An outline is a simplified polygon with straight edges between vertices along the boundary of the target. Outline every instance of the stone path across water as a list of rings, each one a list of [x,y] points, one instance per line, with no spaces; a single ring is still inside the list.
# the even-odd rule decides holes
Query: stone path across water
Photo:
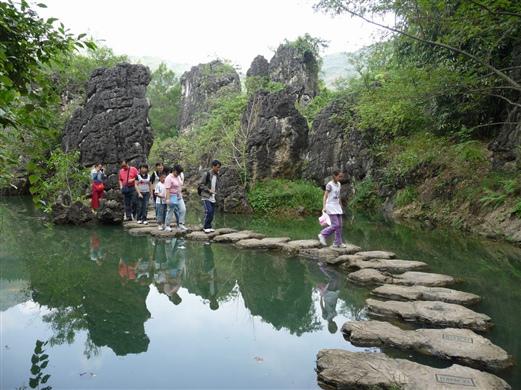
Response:
[[[467,328],[478,331],[488,331],[493,325],[490,318],[486,314],[479,313],[460,305],[443,302],[431,301],[382,301],[369,298],[365,301],[370,314],[386,317],[396,317],[408,322],[425,323],[439,327],[452,327]]]
[[[467,367],[455,364],[447,368],[441,369],[434,368],[407,360],[391,358],[382,353],[353,352],[336,349],[326,349],[318,352],[317,357],[317,375],[319,385],[326,389],[388,389],[395,388],[405,390],[433,390],[456,389],[497,390],[507,390],[512,389],[505,381],[495,375]]]
[[[443,287],[430,287],[417,285],[415,286],[408,286],[385,284],[372,290],[372,295],[382,298],[393,300],[411,300],[438,301],[466,305],[471,305],[476,304],[480,301],[480,297],[474,294]]]
[[[496,371],[510,367],[513,363],[512,358],[501,348],[493,344],[487,339],[468,329],[459,329],[455,328],[404,330],[387,322],[379,321],[354,321],[343,324],[342,331],[355,346],[380,346],[393,347],[404,350],[414,350],[420,353],[456,361],[474,367]]]
[[[153,222],[145,226],[130,221],[123,225],[131,235],[150,235],[163,238],[183,236],[190,240],[232,244],[241,249],[279,250],[290,255],[297,255],[317,260],[338,267],[346,273],[349,280],[357,283],[382,285],[372,291],[372,295],[393,300],[385,301],[366,299],[366,305],[370,314],[386,317],[398,318],[404,321],[424,323],[448,329],[422,329],[406,331],[386,322],[378,321],[351,322],[344,325],[344,331],[349,334],[353,344],[368,346],[384,346],[415,350],[422,353],[493,370],[508,367],[513,362],[505,351],[470,330],[487,331],[492,325],[491,319],[484,314],[475,312],[463,306],[477,303],[480,298],[476,295],[443,287],[457,283],[457,279],[447,275],[416,271],[428,267],[425,262],[395,259],[396,255],[392,252],[382,251],[363,251],[360,247],[349,244],[344,248],[322,247],[317,240],[292,240],[288,237],[269,237],[251,230],[237,231],[233,229],[223,228],[208,234],[202,232],[200,226],[192,226],[186,231],[175,229],[171,232],[160,231]],[[457,365],[444,369],[433,368],[406,360],[390,358],[381,353],[356,353],[338,350],[324,350],[319,352],[317,366],[319,384],[324,387],[365,388],[398,385],[403,389],[439,389],[448,388],[509,389],[508,384],[494,375]]]

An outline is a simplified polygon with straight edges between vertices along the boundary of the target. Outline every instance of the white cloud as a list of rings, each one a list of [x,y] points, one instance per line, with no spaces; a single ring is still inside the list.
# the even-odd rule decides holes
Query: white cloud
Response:
[[[333,18],[312,10],[313,0],[151,0],[147,1],[131,0],[121,1],[107,0],[74,1],[68,0],[46,0],[47,8],[39,12],[46,17],[55,16],[75,33],[87,32],[102,40],[117,53],[135,56],[152,56],[175,62],[193,64],[208,61],[216,57],[226,58],[239,65],[245,71],[256,54],[263,54],[269,59],[273,51],[285,38],[292,39],[307,32],[330,42],[330,46],[325,52],[353,51],[373,41],[373,28],[363,22],[343,16]]]

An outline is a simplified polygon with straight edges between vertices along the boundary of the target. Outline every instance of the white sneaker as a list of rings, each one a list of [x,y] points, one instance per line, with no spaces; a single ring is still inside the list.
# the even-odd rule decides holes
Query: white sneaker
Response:
[[[318,234],[318,239],[321,245],[323,246],[327,246],[326,238],[321,234]]]
[[[144,225],[148,225],[148,221],[144,221],[142,222]]]
[[[142,224],[144,222],[140,220],[136,222],[139,224]]]
[[[210,232],[215,232],[215,229],[211,228],[210,229],[209,228]]]
[[[168,225],[165,229],[166,232],[172,232],[172,228],[169,226]]]
[[[209,233],[210,233],[214,230],[210,229],[203,229],[203,232],[208,234]]]
[[[343,244],[337,245],[338,244],[333,244],[333,246],[331,247],[336,248],[347,248],[347,245],[342,243]]]
[[[163,231],[164,230],[163,226],[159,225],[158,228],[159,231]]]
[[[187,231],[188,229],[184,224],[180,224],[179,226],[179,230],[180,229],[183,231]]]

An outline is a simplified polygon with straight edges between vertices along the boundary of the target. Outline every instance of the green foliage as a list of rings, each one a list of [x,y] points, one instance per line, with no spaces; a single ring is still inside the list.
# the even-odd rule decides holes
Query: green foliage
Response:
[[[465,142],[459,143],[453,147],[456,152],[458,160],[461,162],[467,162],[476,163],[485,162],[487,159],[486,150],[483,144],[477,141],[470,140]]]
[[[71,202],[82,199],[89,182],[89,176],[87,171],[80,166],[79,161],[79,152],[65,153],[61,149],[57,149],[51,153],[50,157],[46,162],[42,161],[38,164],[32,161],[28,165],[29,172],[30,190],[36,205],[41,207],[46,212],[50,212],[52,204],[57,201],[64,191],[67,195]]]
[[[516,216],[521,218],[521,199],[519,199],[515,204],[511,211],[511,214],[516,215]]]
[[[300,180],[296,181],[292,181],[281,179],[270,179],[272,180],[260,181],[255,183],[248,193],[248,200],[255,213],[266,214],[293,211],[303,208],[306,212],[311,212],[321,210],[323,192],[312,183]]]
[[[487,189],[485,189],[485,194],[486,195],[481,198],[480,197],[480,202],[486,206],[491,206],[495,208],[503,204],[507,198],[507,194],[501,193]]]
[[[152,79],[150,84],[147,89],[147,94],[151,103],[151,107],[149,113],[151,124],[155,134],[158,138],[163,139],[177,135],[178,131],[177,125],[180,107],[181,92],[181,88],[179,80],[175,73],[167,68],[167,66],[162,62],[157,69],[152,74]]]
[[[271,81],[268,77],[256,76],[251,76],[246,78],[245,84],[248,96],[252,96],[254,94],[259,91],[274,92],[280,91],[285,88],[283,83]]]
[[[51,374],[44,374],[44,369],[48,366],[49,360],[49,355],[44,353],[46,351],[42,348],[49,343],[47,341],[43,342],[44,341],[37,340],[31,360],[31,367],[30,371],[33,376],[29,380],[29,385],[31,389],[46,390],[50,390],[53,388],[50,386],[40,387],[40,385],[46,384],[50,378]]]
[[[355,183],[354,188],[354,194],[349,201],[349,205],[354,208],[376,209],[381,203],[381,202],[378,196],[378,189],[377,184],[371,177],[367,177],[363,180]]]
[[[395,205],[398,207],[403,207],[415,201],[416,200],[418,195],[416,189],[412,186],[408,186],[403,189],[399,190],[396,195],[395,201]]]
[[[321,50],[327,47],[327,41],[320,38],[314,37],[307,33],[305,35],[299,36],[296,40],[292,41],[285,40],[284,44],[294,48],[302,55],[309,70],[313,73],[318,73],[320,69],[322,62],[320,54]]]

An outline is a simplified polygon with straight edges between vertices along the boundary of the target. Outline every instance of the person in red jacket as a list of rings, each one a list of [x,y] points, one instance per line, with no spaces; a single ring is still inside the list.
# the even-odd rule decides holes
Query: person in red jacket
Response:
[[[119,181],[120,189],[124,197],[125,211],[126,220],[135,220],[137,211],[137,198],[135,186],[135,182],[137,177],[139,173],[135,167],[129,166],[126,160],[121,161],[121,168],[119,172]]]

